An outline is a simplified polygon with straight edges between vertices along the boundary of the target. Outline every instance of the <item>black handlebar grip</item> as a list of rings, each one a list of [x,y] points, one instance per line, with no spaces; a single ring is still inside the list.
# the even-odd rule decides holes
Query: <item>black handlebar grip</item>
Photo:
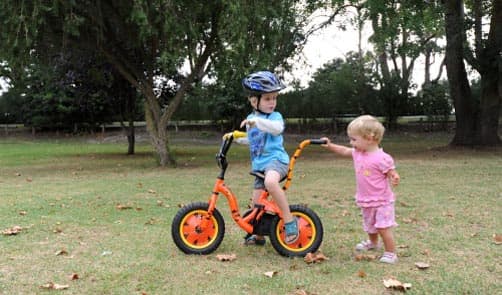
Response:
[[[322,145],[323,144],[327,144],[327,140],[319,139],[311,139],[310,142],[312,144]]]

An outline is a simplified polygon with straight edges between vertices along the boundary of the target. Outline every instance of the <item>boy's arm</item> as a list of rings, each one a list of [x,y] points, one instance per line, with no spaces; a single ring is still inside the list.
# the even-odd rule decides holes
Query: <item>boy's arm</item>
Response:
[[[234,142],[241,144],[248,145],[249,143],[249,141],[247,137],[247,133],[242,131],[236,130],[235,131],[224,134],[222,138],[224,140],[228,139],[232,136],[234,138]]]
[[[331,143],[329,139],[325,137],[324,137],[320,139],[322,140],[326,140],[327,143],[323,145],[322,146],[335,153],[342,156],[347,157],[351,157],[352,155],[352,148],[351,148],[344,146]]]
[[[284,131],[285,125],[284,127],[284,122],[281,120],[271,120],[257,117],[252,119],[247,120],[247,124],[251,126],[255,125],[257,128],[267,133],[269,133],[275,136],[279,135]]]

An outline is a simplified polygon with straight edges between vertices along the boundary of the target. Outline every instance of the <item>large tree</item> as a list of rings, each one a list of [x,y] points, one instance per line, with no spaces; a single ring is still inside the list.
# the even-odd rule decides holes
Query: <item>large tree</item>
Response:
[[[447,42],[446,57],[446,64],[451,96],[454,102],[456,119],[456,132],[451,145],[496,145],[501,143],[498,131],[500,112],[502,100],[502,1],[488,1],[476,0],[470,1],[450,0],[443,1],[445,14],[445,22]],[[468,62],[481,76],[481,98],[473,97],[464,61]],[[466,32],[473,32],[474,41],[472,46],[469,45]],[[489,19],[488,35],[483,28],[483,23]]]
[[[315,2],[322,2],[325,8],[330,8],[332,15],[314,29],[321,29],[327,25],[336,23],[342,29],[348,24],[352,24],[358,29],[359,35],[358,50],[361,62],[368,56],[362,52],[361,43],[361,34],[365,21],[370,24],[373,33],[369,40],[373,46],[374,56],[377,67],[374,71],[376,80],[378,84],[380,101],[385,109],[385,114],[392,126],[396,119],[406,109],[411,90],[416,86],[410,82],[417,58],[422,54],[426,54],[433,47],[435,40],[443,35],[443,30],[440,7],[433,2],[427,1],[366,0],[327,0]]]
[[[292,0],[269,1],[219,0],[215,1],[119,0],[45,1],[41,0],[25,1],[1,1],[0,8],[0,18],[2,22],[0,57],[8,61],[10,66],[21,72],[28,58],[41,62],[53,52],[69,46],[74,46],[97,52],[106,57],[122,76],[139,90],[145,100],[145,115],[149,133],[162,165],[174,164],[174,159],[169,149],[167,125],[188,92],[206,76],[220,83],[230,83],[229,88],[236,89],[239,80],[248,70],[271,69],[284,64],[286,60],[302,37],[300,30],[304,24],[303,13],[298,11],[300,7]],[[176,93],[171,97],[162,96],[157,85],[159,76],[176,85]]]

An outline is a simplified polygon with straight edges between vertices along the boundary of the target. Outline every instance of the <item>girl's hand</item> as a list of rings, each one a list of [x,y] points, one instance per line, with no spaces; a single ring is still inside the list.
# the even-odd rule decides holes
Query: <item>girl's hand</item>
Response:
[[[326,144],[322,144],[321,146],[326,147],[328,147],[331,142],[330,142],[329,138],[325,137],[323,137],[319,139],[327,141],[326,142]]]
[[[399,185],[400,180],[400,176],[399,175],[395,170],[392,170],[388,172],[388,176],[391,184],[392,186],[396,186]]]

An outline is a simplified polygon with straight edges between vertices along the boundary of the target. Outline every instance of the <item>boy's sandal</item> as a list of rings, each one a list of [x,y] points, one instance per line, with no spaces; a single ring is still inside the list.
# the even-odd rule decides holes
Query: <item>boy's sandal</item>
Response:
[[[256,235],[250,235],[246,237],[245,238],[244,245],[247,245],[245,246],[251,245],[262,246],[266,244],[266,240],[267,239],[263,238],[258,239]]]
[[[287,223],[286,222],[284,226],[285,228],[285,240],[286,244],[292,244],[296,242],[299,238],[299,233],[297,219],[295,218],[291,221]]]

